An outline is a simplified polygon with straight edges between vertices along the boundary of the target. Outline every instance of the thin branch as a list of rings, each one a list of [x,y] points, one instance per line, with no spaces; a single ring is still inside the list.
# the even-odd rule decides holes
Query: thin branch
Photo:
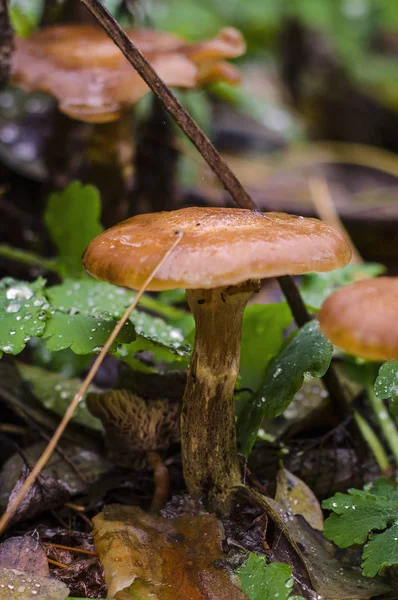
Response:
[[[182,130],[192,142],[217,176],[236,203],[243,208],[255,210],[256,206],[245,189],[207,137],[194,120],[181,104],[173,93],[158,75],[150,64],[108,11],[99,0],[80,0],[96,18],[127,59],[141,76]]]
[[[176,232],[176,239],[153,270],[134,299],[118,322],[92,366],[83,382],[66,411],[60,423],[42,454],[26,479],[11,505],[7,507],[0,520],[0,534],[2,533],[22,501],[29,489],[34,483],[56,448],[58,443],[75,411],[95,376],[108,351],[140,300],[150,282],[181,240],[184,234],[181,232]]]

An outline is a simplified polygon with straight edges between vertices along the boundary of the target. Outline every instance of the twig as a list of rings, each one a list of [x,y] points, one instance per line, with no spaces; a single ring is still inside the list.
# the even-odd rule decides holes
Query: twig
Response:
[[[26,427],[18,425],[3,423],[5,424],[0,424],[0,432],[5,433],[17,435],[24,435],[29,432],[29,429]]]
[[[176,239],[148,277],[133,301],[125,311],[110,335],[92,366],[83,382],[64,415],[52,438],[22,486],[11,505],[7,507],[0,520],[0,533],[4,530],[7,525],[31,486],[35,481],[53,453],[65,429],[95,376],[101,364],[114,341],[124,325],[139,302],[143,294],[150,282],[175,248],[181,240],[184,234],[181,232],[176,232]]]
[[[64,564],[49,558],[47,558],[47,560],[50,564],[54,565],[59,568],[67,568],[67,565]]]
[[[208,138],[172,92],[158,75],[150,64],[108,11],[99,0],[81,0],[88,9],[98,21],[117,46],[158,98],[168,112],[195,146],[217,176],[236,203],[243,208],[256,209],[255,205],[247,192]]]
[[[96,553],[88,550],[77,548],[75,548],[55,543],[47,542],[41,542],[42,545],[59,549],[66,550],[71,552],[84,554],[90,556],[96,557],[99,555]]]
[[[345,236],[351,247],[352,253],[351,264],[362,264],[363,260],[349,234],[342,222],[332,198],[328,184],[325,178],[322,178],[313,176],[308,179],[308,184],[313,205],[317,214],[321,220],[341,231]]]

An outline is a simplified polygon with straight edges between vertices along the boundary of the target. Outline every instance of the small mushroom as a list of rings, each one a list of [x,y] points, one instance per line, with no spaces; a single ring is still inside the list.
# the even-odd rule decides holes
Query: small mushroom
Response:
[[[398,318],[398,278],[380,277],[362,280],[342,287],[327,298],[320,309],[318,316],[321,331],[328,337],[331,342],[349,354],[372,361],[382,361],[392,359],[398,359],[398,329],[396,325]],[[375,395],[373,387],[374,383],[374,370],[370,367],[365,385],[369,402],[379,423],[381,430],[398,464],[398,432],[395,424],[389,415],[382,400]]]
[[[318,316],[320,328],[333,343],[349,354],[374,361],[380,361],[398,358],[398,327],[394,326],[398,319],[398,278],[381,277],[370,278],[344,286],[328,297],[323,304]]]
[[[129,214],[130,202],[134,212],[142,211],[136,196],[132,197],[135,148],[133,140],[134,132],[134,105],[149,92],[148,86],[102,29],[91,25],[69,24],[42,28],[27,39],[16,38],[10,83],[28,92],[40,91],[52,95],[58,102],[59,112],[56,116],[53,138],[49,140],[46,156],[52,187],[62,188],[74,178],[95,184],[100,189],[103,205],[103,220],[106,225],[112,224]],[[167,85],[185,89],[202,87],[215,81],[239,82],[239,71],[224,60],[240,56],[246,49],[241,33],[232,28],[225,28],[213,39],[191,44],[171,34],[142,29],[127,30],[127,34],[143,53]],[[166,198],[170,206],[174,200]],[[116,197],[119,211],[115,210]]]
[[[155,493],[151,506],[152,510],[157,510],[163,507],[167,499],[169,491],[169,482],[168,471],[161,458],[160,453],[166,450],[173,444],[180,440],[179,423],[180,405],[176,402],[170,402],[165,399],[150,400],[146,402],[144,399],[126,390],[116,390],[111,392],[99,393],[90,393],[87,397],[87,405],[91,413],[102,421],[105,429],[105,438],[111,460],[117,465],[129,467],[133,466],[138,467],[148,466],[153,469],[155,477]]]
[[[59,101],[59,110],[74,119],[95,123],[104,123],[119,119],[122,112],[132,106],[149,91],[147,85],[103,30],[89,25],[63,25],[44,28],[27,39],[17,39],[12,66],[11,83],[27,91],[40,91],[49,93]],[[184,88],[192,88],[215,78],[235,83],[238,78],[238,72],[231,64],[228,69],[218,66],[224,59],[237,57],[246,50],[241,34],[236,29],[228,28],[221,31],[215,39],[190,45],[173,35],[156,31],[140,30],[128,30],[127,34],[145,55],[167,85]]]
[[[187,299],[196,323],[195,343],[184,395],[181,418],[181,435],[184,476],[189,492],[196,497],[204,497],[210,509],[228,511],[231,489],[240,483],[240,469],[236,444],[234,402],[234,388],[239,369],[242,316],[248,300],[258,289],[260,279],[282,275],[331,270],[348,264],[351,254],[349,246],[341,233],[315,219],[306,219],[281,213],[263,213],[241,209],[193,207],[174,211],[136,216],[106,231],[91,242],[83,257],[83,265],[90,274],[99,279],[138,290],[172,243],[176,231],[184,232],[181,242],[157,273],[147,289],[155,291],[185,287],[187,292]]]

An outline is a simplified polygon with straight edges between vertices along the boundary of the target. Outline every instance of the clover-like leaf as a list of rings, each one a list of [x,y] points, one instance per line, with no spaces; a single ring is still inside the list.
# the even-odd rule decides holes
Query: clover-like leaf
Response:
[[[95,187],[75,181],[68,185],[63,191],[55,193],[50,196],[44,216],[44,220],[50,235],[58,251],[58,263],[59,269],[63,276],[82,277],[84,273],[81,263],[81,256],[90,241],[102,232],[103,228],[100,222],[101,203],[98,191]]]
[[[63,312],[71,311],[82,313],[93,316],[103,316],[105,312],[108,316],[120,317],[124,311],[134,299],[136,294],[131,290],[125,288],[112,285],[108,283],[91,279],[86,279],[66,278],[62,284],[50,287],[47,291],[48,297],[51,303],[59,310]]]
[[[66,279],[63,284],[54,286],[48,289],[47,293],[52,305],[60,311],[102,318],[120,317],[135,298],[135,292],[127,289],[99,281],[87,280]],[[152,350],[154,346],[163,347],[168,353],[186,355],[191,349],[184,345],[184,335],[178,327],[170,326],[161,318],[152,316],[142,311],[134,311],[129,319],[134,325],[137,332],[137,345],[128,352],[133,353],[142,350]],[[143,343],[142,337],[150,343]]]
[[[317,321],[311,321],[304,326],[283,349],[277,358],[270,363],[267,369],[264,382],[250,404],[245,407],[238,419],[238,435],[242,452],[247,456],[251,450],[264,417],[274,418],[283,413],[303,384],[304,376],[315,377],[322,377],[329,366],[332,357],[333,347],[319,330]]]
[[[294,584],[294,580],[292,576],[292,570],[288,564],[274,562],[267,565],[265,556],[250,553],[248,560],[245,563],[237,572],[242,588],[250,600],[274,600],[276,597],[279,600],[299,600],[300,597],[290,595]]]
[[[48,322],[45,330],[43,334],[43,338],[48,339],[47,344],[48,351],[56,351],[70,348],[77,354],[86,354],[99,352],[109,337],[117,322],[115,319],[107,319],[81,314],[68,314],[56,311]],[[119,343],[129,343],[135,339],[135,329],[131,322],[127,322],[118,335],[110,350],[114,351]]]
[[[390,399],[390,411],[396,421],[398,422],[398,361],[388,361],[381,366],[374,387],[375,394],[382,399]]]
[[[301,286],[301,293],[306,304],[318,310],[325,299],[332,293],[339,288],[356,281],[367,278],[377,276],[385,272],[385,266],[377,263],[366,263],[364,264],[354,264],[332,271],[324,273],[309,273],[304,275],[303,282]]]
[[[331,540],[342,549],[357,544],[365,544],[362,556],[363,560],[363,574],[368,577],[374,577],[387,567],[398,564],[398,491],[384,479],[379,479],[374,485],[366,486],[365,490],[348,489],[348,494],[337,493],[331,498],[323,502],[323,508],[333,511],[325,522],[324,533],[326,538]]]
[[[0,351],[16,355],[22,351],[32,336],[41,336],[46,326],[46,322],[50,315],[49,310],[50,306],[44,293],[45,280],[40,278],[32,283],[6,278],[0,281]]]

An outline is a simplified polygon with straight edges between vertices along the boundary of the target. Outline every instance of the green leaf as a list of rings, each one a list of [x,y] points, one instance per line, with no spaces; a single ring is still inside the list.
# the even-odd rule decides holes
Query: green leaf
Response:
[[[63,312],[71,311],[77,313],[83,313],[87,315],[96,316],[120,317],[124,311],[134,299],[136,295],[134,291],[92,279],[82,279],[66,278],[62,284],[50,287],[47,291],[48,297],[51,303],[59,310]]]
[[[58,351],[66,348],[70,348],[77,354],[86,354],[99,352],[109,337],[115,326],[117,321],[114,319],[110,320],[99,317],[94,317],[82,314],[67,314],[56,311],[48,322],[45,330],[43,334],[43,338],[48,339],[47,346],[48,350],[53,351]],[[127,322],[111,347],[110,351],[116,351],[117,344],[128,343],[135,339],[135,332],[134,327],[131,322]]]
[[[318,321],[311,321],[302,327],[298,333],[282,351],[279,355],[269,366],[264,383],[260,391],[264,402],[264,413],[267,418],[274,418],[283,413],[301,387],[305,377],[322,377],[328,369],[332,357],[333,347],[319,330]]]
[[[104,318],[120,317],[135,298],[135,292],[130,290],[103,282],[90,279],[85,280],[67,279],[63,284],[51,287],[47,292],[51,302],[59,311]],[[149,348],[146,344],[144,350],[151,349],[155,346],[162,346],[174,354],[189,354],[190,348],[184,346],[184,335],[178,327],[170,326],[161,318],[151,316],[145,312],[135,310],[129,319],[135,326],[138,336],[150,341]],[[137,339],[137,345],[143,345],[141,340]],[[134,352],[134,347],[129,350]]]
[[[363,560],[363,574],[368,577],[373,577],[380,573],[387,567],[398,564],[398,490],[390,484],[383,477],[373,484],[366,486],[364,490],[350,489],[347,494],[338,493],[331,498],[323,502],[323,508],[334,511],[325,522],[324,533],[326,538],[331,540],[342,549],[357,544],[365,544],[362,556]]]
[[[80,388],[82,381],[77,378],[67,378],[57,373],[53,373],[39,367],[29,365],[22,363],[18,363],[18,369],[24,381],[29,383],[36,398],[48,409],[54,412],[60,416],[64,416],[66,410],[73,398]],[[92,415],[88,410],[85,403],[85,396],[81,401],[73,414],[72,421],[85,426],[91,429],[103,431],[102,422]],[[99,389],[92,385],[90,385],[87,392],[95,392]]]
[[[398,361],[388,361],[381,366],[375,384],[374,389],[376,396],[382,399],[390,399],[390,410],[395,420],[398,422]]]
[[[290,566],[286,564],[274,562],[267,565],[265,556],[250,553],[248,560],[237,572],[243,590],[247,595],[250,600],[275,600],[276,597],[279,600],[294,600],[290,594],[292,590],[294,583]]]
[[[329,366],[332,357],[333,347],[319,330],[317,321],[311,321],[304,326],[284,348],[276,359],[271,362],[266,373],[264,382],[250,404],[245,407],[238,419],[238,437],[241,444],[241,450],[247,457],[253,446],[259,429],[265,417],[274,418],[283,413],[303,384],[304,376],[317,377],[323,376]]]
[[[277,355],[282,346],[284,330],[291,326],[292,316],[287,303],[283,302],[278,304],[258,305],[251,305],[244,311],[242,332],[240,370],[238,381],[239,388],[248,388],[255,394],[264,380],[267,367],[271,359]],[[237,402],[237,415],[241,412],[245,403],[250,399],[250,394],[245,396],[239,395]]]
[[[13,28],[17,36],[22,37],[28,37],[39,24],[44,5],[44,0],[10,0],[9,7],[10,20]]]
[[[381,533],[370,534],[369,538],[369,542],[365,545],[362,557],[364,561],[362,565],[363,569],[363,574],[367,577],[375,577],[378,573],[382,573],[385,568],[398,564],[398,523],[394,523],[390,528]]]
[[[41,336],[46,326],[46,322],[50,315],[49,310],[50,306],[44,294],[45,281],[40,278],[31,283],[10,278],[0,280],[0,351],[16,355],[22,351],[32,336]]]
[[[301,287],[301,293],[306,304],[315,309],[319,309],[326,298],[337,289],[353,282],[370,277],[374,277],[385,272],[385,266],[377,263],[366,263],[357,265],[349,265],[343,268],[325,273],[311,273],[304,275]]]
[[[81,257],[85,249],[91,240],[103,231],[100,219],[101,206],[99,194],[96,188],[90,185],[84,185],[77,181],[72,183],[61,192],[55,193],[50,196],[44,216],[44,220],[50,235],[58,251],[58,262],[60,271],[64,276],[79,277],[85,276],[81,263]]]

